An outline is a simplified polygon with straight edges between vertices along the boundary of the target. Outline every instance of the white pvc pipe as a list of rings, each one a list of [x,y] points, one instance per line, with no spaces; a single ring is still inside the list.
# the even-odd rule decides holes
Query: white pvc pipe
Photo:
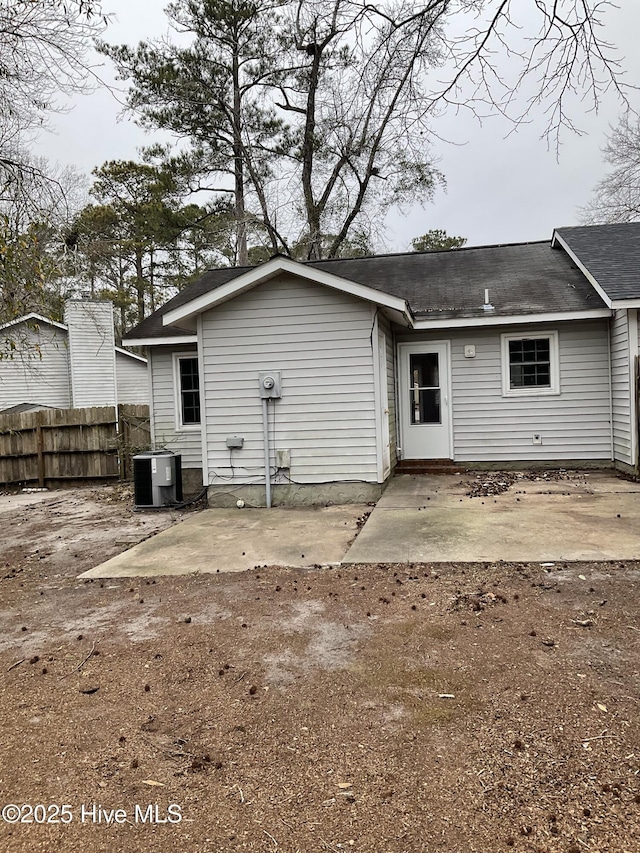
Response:
[[[271,493],[270,470],[269,433],[268,435],[268,398],[262,398],[263,426],[264,441],[263,439],[264,451],[265,480],[266,496],[266,507],[271,509]]]

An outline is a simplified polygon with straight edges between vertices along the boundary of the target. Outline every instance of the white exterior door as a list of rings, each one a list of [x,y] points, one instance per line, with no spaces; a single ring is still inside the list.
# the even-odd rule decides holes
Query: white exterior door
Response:
[[[449,353],[449,342],[399,344],[400,376],[400,389],[399,398],[402,435],[402,458],[407,459],[452,459]]]

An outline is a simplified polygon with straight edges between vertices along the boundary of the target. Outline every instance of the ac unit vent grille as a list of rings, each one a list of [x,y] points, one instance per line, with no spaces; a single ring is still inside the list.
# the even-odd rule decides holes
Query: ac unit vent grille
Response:
[[[136,506],[153,506],[153,497],[151,471],[151,460],[148,458],[140,458],[136,457],[133,461],[134,501]]]

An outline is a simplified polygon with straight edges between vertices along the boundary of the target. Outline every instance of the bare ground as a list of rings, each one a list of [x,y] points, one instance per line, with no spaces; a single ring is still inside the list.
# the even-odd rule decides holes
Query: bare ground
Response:
[[[76,576],[178,518],[161,514],[134,514],[116,489],[61,493],[52,501],[0,515],[0,804],[69,805],[64,812],[21,809],[22,823],[0,822],[1,851],[183,851],[232,852],[359,851],[393,853],[500,851],[635,853],[640,849],[640,637],[638,564],[404,565],[297,571],[269,567],[244,574],[81,583]],[[148,804],[158,804],[157,822],[141,822]]]

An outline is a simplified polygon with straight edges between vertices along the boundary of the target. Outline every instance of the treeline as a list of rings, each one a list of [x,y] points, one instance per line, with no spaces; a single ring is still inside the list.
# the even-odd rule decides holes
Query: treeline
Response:
[[[480,0],[470,3],[429,0],[175,0],[166,7],[168,35],[134,45],[113,45],[103,40],[110,26],[98,0],[0,0],[0,322],[32,309],[56,317],[66,295],[80,291],[114,300],[120,331],[140,319],[209,265],[253,265],[278,252],[303,259],[369,254],[384,242],[386,214],[431,201],[444,180],[431,149],[442,109],[469,110],[479,117],[497,111],[519,124],[536,113],[544,118],[543,135],[556,138],[564,127],[572,127],[571,110],[576,90],[593,106],[610,86],[621,92],[615,53],[598,35],[608,4],[584,4],[569,0]],[[144,150],[137,161],[110,161],[95,169],[83,195],[82,178],[71,169],[59,173],[29,156],[30,141],[60,104],[58,96],[87,91],[99,84],[90,61],[93,44],[112,61],[127,87],[127,109],[137,123],[174,143]],[[456,247],[462,239],[435,232],[416,239],[415,249]]]

